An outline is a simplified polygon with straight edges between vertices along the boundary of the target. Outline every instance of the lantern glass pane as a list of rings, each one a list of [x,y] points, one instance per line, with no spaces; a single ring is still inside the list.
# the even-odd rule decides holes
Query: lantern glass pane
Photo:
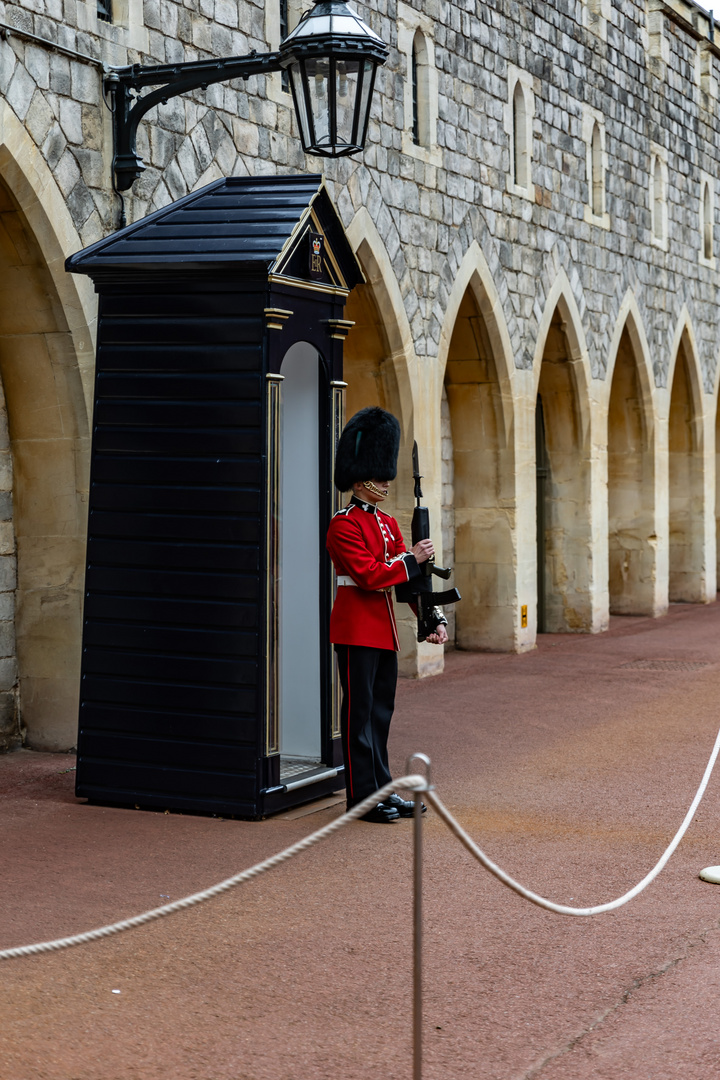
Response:
[[[357,138],[354,122],[355,108],[358,97],[358,82],[360,66],[360,62],[356,60],[344,60],[338,59],[335,66],[336,70],[336,137],[335,142],[341,146],[355,145]]]
[[[362,32],[362,24],[359,25],[358,20],[347,16],[333,15],[332,22],[332,32],[337,35],[346,37],[355,36],[365,36]]]
[[[362,81],[360,88],[360,99],[357,105],[358,124],[355,141],[362,146],[365,139],[369,117],[374,79],[373,74],[373,64],[369,61],[363,61]]]
[[[329,85],[330,61],[326,58],[321,57],[305,60],[305,69],[309,92],[310,106],[314,128],[314,144],[321,149],[328,149],[330,145],[330,118]]]
[[[306,19],[298,25],[297,29],[293,34],[293,39],[298,39],[308,37],[313,37],[330,34],[332,30],[332,23],[330,17],[315,16]]]
[[[297,61],[288,67],[298,123],[300,128],[301,141],[305,150],[309,146],[312,140],[312,134],[310,130],[306,101],[303,85],[301,66]]]

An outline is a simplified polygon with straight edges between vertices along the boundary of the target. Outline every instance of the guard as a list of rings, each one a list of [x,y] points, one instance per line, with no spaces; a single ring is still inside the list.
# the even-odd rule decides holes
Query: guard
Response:
[[[337,594],[330,619],[330,636],[336,653],[342,690],[341,728],[348,809],[391,781],[388,764],[387,739],[394,708],[399,642],[390,590],[421,575],[420,564],[434,557],[433,540],[420,540],[407,552],[396,520],[378,507],[387,496],[389,483],[396,475],[401,431],[396,417],[379,407],[361,409],[346,425],[339,440],[335,468],[335,486],[343,492],[353,489],[348,505],[333,515],[326,544],[337,573]],[[385,823],[412,816],[415,805],[394,793],[363,816],[366,821]],[[442,646],[447,640],[446,620],[439,609],[434,610],[435,629],[425,640]]]

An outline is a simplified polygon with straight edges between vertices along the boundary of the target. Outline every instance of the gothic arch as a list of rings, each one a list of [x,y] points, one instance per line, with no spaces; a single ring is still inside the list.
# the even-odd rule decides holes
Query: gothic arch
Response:
[[[714,502],[716,562],[716,590],[720,584],[720,360],[716,358],[713,378],[712,409],[712,433],[714,437]]]
[[[437,391],[442,401],[441,429],[443,452],[443,556],[455,568],[455,580],[464,599],[449,627],[458,647],[470,649],[506,649],[515,648],[517,601],[516,471],[514,399],[516,376],[509,334],[494,280],[477,242],[473,241],[458,271],[446,305],[445,318],[439,340],[438,379],[444,379]]]
[[[605,382],[607,448],[609,603],[611,614],[657,615],[658,545],[656,478],[657,474],[657,447],[653,372],[641,317],[633,292],[628,291],[621,306],[611,341]]]
[[[438,375],[441,380],[445,374],[451,338],[461,304],[467,290],[471,290],[486,326],[497,368],[498,378],[502,387],[504,424],[506,433],[511,432],[513,417],[513,377],[515,369],[511,339],[499,292],[489,266],[477,241],[473,240],[456,272],[453,285],[445,304],[445,314],[440,335],[438,354]]]
[[[672,386],[681,349],[685,350],[695,423],[698,428],[697,435],[701,447],[703,435],[701,421],[705,411],[704,404],[703,385],[704,381],[699,359],[699,350],[693,322],[686,302],[684,303],[677,317],[672,339],[666,386]]]
[[[545,308],[540,317],[533,365],[536,400],[537,551],[538,629],[553,632],[595,631],[604,628],[607,616],[603,599],[604,585],[598,578],[601,560],[594,520],[597,512],[592,494],[597,485],[592,394],[590,365],[580,311],[566,272],[561,268],[547,296]]]
[[[414,423],[414,403],[410,368],[412,364],[412,333],[400,290],[387,250],[367,209],[361,206],[347,229],[348,239],[359,260],[367,281],[352,292],[346,310],[346,318],[353,321],[353,314],[361,307],[376,320],[374,348],[369,351],[367,339],[361,339],[361,326],[351,329],[345,344],[345,381],[350,382],[352,366],[364,357],[367,366],[372,365],[376,386],[373,401],[368,379],[356,402],[350,385],[348,389],[348,415],[365,405],[379,404],[395,412],[400,421],[403,432],[409,439]]]
[[[693,326],[687,307],[683,306],[675,328],[668,372],[667,427],[668,471],[669,601],[704,602],[708,600],[708,587],[714,579],[714,559],[710,575],[708,542],[713,540],[709,507],[713,493],[706,491],[705,428],[705,405],[702,376]]]
[[[64,750],[75,744],[85,539],[84,494],[87,490],[89,418],[94,364],[93,339],[95,304],[91,284],[64,273],[64,259],[81,246],[63,199],[47,166],[13,114],[0,100],[0,185],[2,193],[4,241],[0,249],[0,373],[6,401],[14,480],[12,504],[17,555],[17,580],[15,621],[21,716],[31,747]]]
[[[424,321],[419,311],[419,302],[404,254],[404,246],[396,224],[383,198],[380,188],[371,173],[361,165],[352,171],[343,187],[339,181],[328,185],[348,235],[352,234],[357,251],[363,238],[359,232],[358,222],[366,222],[369,228],[368,241],[380,267],[385,285],[391,293],[398,327],[402,327],[403,340],[405,344],[405,330],[412,327],[408,336],[408,357],[427,353]],[[339,175],[349,168],[347,159],[341,159],[335,166]]]
[[[567,359],[572,363],[573,383],[575,389],[582,428],[582,440],[584,445],[589,436],[591,422],[590,409],[590,387],[593,374],[590,367],[588,349],[581,312],[568,276],[564,270],[560,269],[554,282],[546,297],[545,306],[538,323],[533,365],[535,392],[538,393],[543,357],[553,322],[558,316],[567,342]]]
[[[610,386],[617,361],[618,350],[623,333],[627,334],[638,364],[638,373],[644,414],[650,436],[653,432],[655,408],[653,367],[643,317],[634,291],[628,288],[617,313],[608,349],[605,379]]]
[[[537,357],[537,347],[542,340],[548,324],[548,310],[551,318],[555,307],[561,297],[572,317],[575,330],[579,338],[579,344],[589,360],[588,370],[594,378],[601,377],[601,365],[593,335],[589,330],[585,296],[581,280],[566,243],[561,238],[544,258],[541,274],[538,279],[532,319],[528,321],[528,335],[531,335],[533,320],[536,326],[535,337],[536,342],[535,361]]]
[[[94,371],[94,346],[97,306],[93,286],[89,280],[65,273],[65,259],[83,246],[74,225],[65,200],[59,189],[50,169],[29,135],[5,101],[0,97],[0,176],[14,196],[33,233],[42,247],[44,259],[71,335],[77,360],[77,377],[80,381],[79,388],[85,399],[86,426],[92,407]]]
[[[366,281],[352,290],[345,309],[345,318],[355,323],[344,344],[344,380],[348,384],[346,402],[348,417],[364,406],[379,405],[396,414],[401,423],[401,441],[397,480],[392,486],[388,507],[405,525],[409,520],[413,503],[413,490],[410,464],[413,440],[417,438],[426,475],[431,478],[432,421],[426,408],[415,409],[414,386],[420,391],[412,332],[398,282],[386,247],[367,208],[361,206],[346,229],[348,239],[362,267]],[[425,660],[416,647],[414,618],[409,609],[403,604],[397,614],[401,645],[400,670],[405,675],[425,674]],[[430,659],[433,669],[441,670],[442,656],[435,653]],[[426,496],[431,495],[429,482]]]

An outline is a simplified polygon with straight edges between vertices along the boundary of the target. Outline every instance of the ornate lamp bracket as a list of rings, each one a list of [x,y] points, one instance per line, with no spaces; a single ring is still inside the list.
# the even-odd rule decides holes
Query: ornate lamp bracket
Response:
[[[280,52],[260,54],[254,51],[244,56],[169,65],[135,65],[110,69],[104,81],[105,91],[112,97],[113,113],[113,137],[114,145],[113,166],[116,190],[121,191],[128,189],[147,167],[137,152],[136,141],[138,124],[145,114],[158,104],[165,104],[169,99],[193,90],[206,88],[212,84],[281,70]],[[156,87],[143,94],[139,92],[147,87]]]

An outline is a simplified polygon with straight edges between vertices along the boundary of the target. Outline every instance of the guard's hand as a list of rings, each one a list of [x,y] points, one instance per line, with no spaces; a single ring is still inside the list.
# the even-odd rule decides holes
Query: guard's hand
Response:
[[[415,557],[416,561],[420,564],[425,562],[434,557],[434,546],[432,540],[429,539],[420,541],[409,550]]]
[[[434,633],[428,635],[426,641],[433,644],[444,645],[448,640],[448,636],[446,627],[444,624],[440,624]]]

